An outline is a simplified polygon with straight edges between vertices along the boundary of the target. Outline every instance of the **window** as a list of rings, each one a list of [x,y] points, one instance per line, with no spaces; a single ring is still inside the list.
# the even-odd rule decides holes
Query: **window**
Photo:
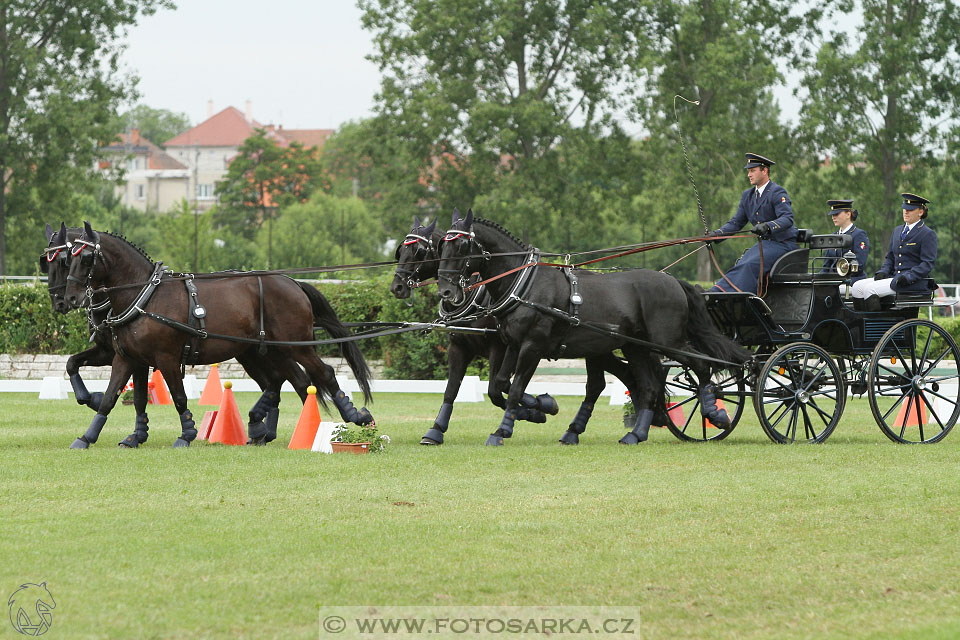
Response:
[[[145,185],[141,184],[137,184],[135,187],[135,195],[136,199],[141,200],[145,200]]]
[[[213,198],[213,184],[197,184],[197,198],[201,200],[209,199]]]

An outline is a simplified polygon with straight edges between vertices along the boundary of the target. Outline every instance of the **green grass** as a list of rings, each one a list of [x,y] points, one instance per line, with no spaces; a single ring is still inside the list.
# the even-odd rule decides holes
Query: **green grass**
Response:
[[[960,636],[960,480],[957,473],[959,434],[933,446],[896,446],[875,427],[865,400],[849,402],[841,424],[826,445],[776,446],[765,439],[749,408],[737,431],[721,443],[683,444],[659,428],[643,446],[622,447],[620,409],[600,403],[580,447],[561,447],[555,442],[579,406],[574,398],[561,398],[562,413],[543,426],[521,423],[502,449],[481,446],[500,416],[489,404],[457,404],[445,446],[431,449],[416,444],[439,408],[440,396],[381,394],[371,409],[393,445],[381,456],[324,455],[284,449],[300,409],[293,394],[283,394],[280,441],[265,448],[228,447],[199,443],[185,451],[168,448],[180,430],[173,407],[150,407],[150,441],[134,452],[114,445],[133,428],[133,409],[117,406],[97,446],[86,452],[66,449],[94,415],[71,401],[38,401],[34,394],[3,394],[0,423],[0,598],[24,583],[46,581],[57,602],[50,638],[317,638],[320,605],[613,605],[635,607],[640,638],[950,638]],[[256,397],[237,394],[244,412]]]

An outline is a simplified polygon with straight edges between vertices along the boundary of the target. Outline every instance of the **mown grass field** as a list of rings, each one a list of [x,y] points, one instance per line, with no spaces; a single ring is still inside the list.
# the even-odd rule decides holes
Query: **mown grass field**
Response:
[[[150,407],[150,441],[139,450],[118,450],[114,444],[133,428],[133,407],[117,407],[97,445],[89,451],[68,450],[69,443],[85,429],[93,412],[70,401],[38,401],[34,394],[3,394],[0,420],[0,592],[9,596],[21,583],[46,581],[57,602],[49,638],[316,638],[321,605],[617,605],[635,608],[638,638],[955,638],[960,636],[960,432],[933,446],[895,446],[873,425],[865,399],[851,402],[838,429],[825,445],[778,446],[767,441],[749,411],[733,435],[719,444],[682,444],[660,428],[644,446],[620,447],[620,408],[600,404],[580,447],[566,449],[555,442],[579,405],[575,398],[561,398],[561,413],[545,425],[518,424],[515,437],[500,449],[481,446],[499,416],[488,404],[458,404],[445,446],[431,449],[416,444],[440,405],[440,396],[381,394],[371,408],[393,445],[382,455],[350,456],[287,451],[279,441],[263,449],[198,444],[185,451],[169,449],[180,428],[172,407]],[[300,409],[294,394],[283,395],[280,438],[288,438]],[[237,394],[243,412],[254,402],[254,394]],[[9,624],[0,622],[0,637],[19,637]]]

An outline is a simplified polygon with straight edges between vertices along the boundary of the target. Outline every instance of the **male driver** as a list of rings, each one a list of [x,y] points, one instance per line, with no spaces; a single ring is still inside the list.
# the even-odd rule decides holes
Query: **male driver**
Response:
[[[743,192],[735,215],[719,229],[710,232],[707,236],[718,236],[736,233],[748,223],[753,225],[751,232],[760,237],[760,242],[746,250],[737,262],[709,291],[716,292],[740,291],[756,293],[761,272],[761,244],[763,273],[767,274],[777,258],[796,247],[795,240],[797,233],[794,223],[791,202],[785,189],[770,180],[770,168],[775,162],[758,154],[747,153],[745,167],[751,187]]]

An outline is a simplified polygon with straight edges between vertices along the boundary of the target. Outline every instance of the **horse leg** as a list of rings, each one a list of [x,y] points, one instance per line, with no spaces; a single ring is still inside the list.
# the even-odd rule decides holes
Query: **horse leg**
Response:
[[[473,358],[475,354],[471,352],[469,339],[465,340],[453,334],[450,340],[448,351],[448,377],[443,398],[443,402],[433,425],[424,435],[420,441],[420,445],[439,445],[443,443],[444,435],[448,428],[453,406],[468,365]]]
[[[504,347],[498,338],[494,338],[496,343],[491,342],[489,351],[491,366],[490,379],[488,385],[488,395],[493,403],[498,407],[506,409],[506,403],[503,394],[509,392],[512,374],[517,362],[517,353],[514,349]],[[546,423],[546,414],[555,415],[559,410],[559,404],[550,396],[546,393],[536,397],[525,393],[521,397],[521,407],[516,410],[514,419],[538,423]]]
[[[488,438],[485,444],[489,446],[503,446],[503,440],[512,436],[513,426],[516,419],[517,410],[521,408],[521,401],[526,387],[533,375],[540,360],[540,355],[532,345],[528,344],[521,347],[518,353],[516,369],[507,399],[507,407],[500,425]]]
[[[170,392],[172,400],[179,416],[182,432],[172,445],[173,448],[180,448],[189,447],[191,442],[196,438],[198,434],[193,416],[188,407],[187,398],[183,386],[183,381],[180,375],[180,363],[178,359],[166,359],[158,360],[157,364],[162,374]]]
[[[250,377],[258,384],[262,393],[249,412],[248,433],[248,439],[247,444],[258,445],[263,445],[267,444],[268,426],[267,419],[270,415],[271,409],[276,409],[279,404],[279,388],[282,382],[277,383],[273,374],[271,364],[267,361],[266,366],[262,366],[262,362],[251,349],[244,353],[237,356],[238,361]]]
[[[344,421],[352,422],[358,425],[374,424],[373,417],[366,407],[357,409],[340,387],[336,379],[335,373],[332,367],[323,362],[313,349],[309,348],[308,350],[299,349],[295,358],[306,371],[310,378],[318,388],[324,391],[332,400]]]
[[[586,394],[576,415],[566,431],[561,437],[559,442],[568,445],[574,445],[579,444],[579,435],[583,433],[590,418],[596,402],[606,385],[604,374],[605,360],[594,358],[585,358],[587,371]],[[611,360],[620,360],[610,355]]]
[[[658,378],[664,371],[657,356],[646,350],[631,346],[625,346],[623,350],[628,359],[638,386],[636,393],[632,393],[632,397],[637,410],[637,419],[632,430],[619,440],[620,444],[634,445],[647,440],[649,429],[653,419],[657,393],[661,395],[664,381]]]
[[[104,394],[100,392],[89,393],[80,375],[79,369],[83,366],[106,366],[112,363],[114,352],[112,348],[105,348],[100,344],[95,345],[79,353],[72,355],[66,363],[66,370],[78,404],[87,406],[97,412]]]
[[[148,388],[148,381],[149,367],[144,365],[136,364],[133,370],[134,398],[135,409],[137,413],[134,432],[117,444],[121,447],[135,448],[144,443],[148,437],[148,417],[146,411]]]
[[[97,413],[92,420],[85,433],[79,437],[70,445],[70,449],[86,449],[97,441],[110,411],[114,406],[134,367],[127,359],[115,354],[112,365],[111,377]]]

